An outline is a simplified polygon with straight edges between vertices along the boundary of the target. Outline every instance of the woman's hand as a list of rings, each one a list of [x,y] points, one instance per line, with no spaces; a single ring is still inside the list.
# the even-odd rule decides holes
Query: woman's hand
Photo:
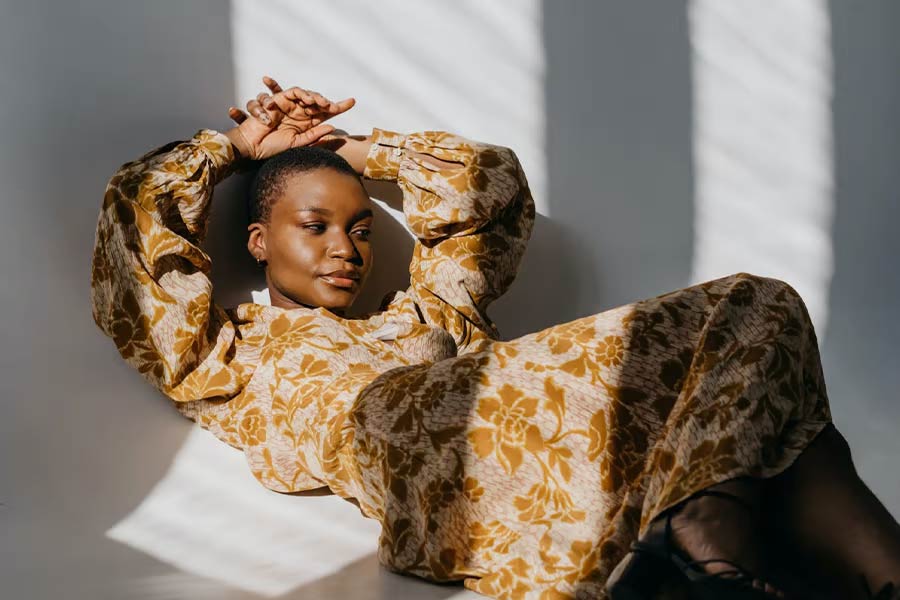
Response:
[[[283,90],[274,79],[264,75],[263,81],[273,94],[261,93],[254,99],[247,102],[247,114],[233,106],[229,110],[229,116],[239,125],[225,133],[237,148],[242,157],[254,160],[265,159],[292,147],[307,146],[334,131],[334,127],[323,122],[352,108],[356,103],[352,97],[334,103],[316,92],[296,87]]]

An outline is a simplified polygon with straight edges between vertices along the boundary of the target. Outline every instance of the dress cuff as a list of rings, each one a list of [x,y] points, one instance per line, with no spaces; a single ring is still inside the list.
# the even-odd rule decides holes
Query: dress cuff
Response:
[[[221,181],[238,168],[237,153],[230,140],[225,134],[212,129],[199,129],[193,139],[209,160],[214,174],[215,183]]]
[[[381,180],[397,180],[402,153],[401,149],[407,136],[397,132],[377,128],[373,128],[371,136],[372,143],[367,156],[363,176],[368,179]]]

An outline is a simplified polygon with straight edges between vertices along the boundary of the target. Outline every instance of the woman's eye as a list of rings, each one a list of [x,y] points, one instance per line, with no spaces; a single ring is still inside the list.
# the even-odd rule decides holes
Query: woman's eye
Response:
[[[319,233],[323,232],[327,229],[326,225],[319,223],[313,223],[311,224],[307,224],[302,226],[303,228]],[[362,237],[362,239],[367,240],[371,232],[369,229],[359,229],[352,232]]]

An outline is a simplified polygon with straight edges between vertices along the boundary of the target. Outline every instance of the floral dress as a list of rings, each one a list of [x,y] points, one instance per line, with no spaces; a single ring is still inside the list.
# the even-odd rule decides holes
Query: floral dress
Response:
[[[512,284],[534,224],[535,208],[522,167],[512,150],[436,130],[404,135],[375,128],[363,176],[396,182],[402,190],[404,216],[416,237],[408,289],[386,295],[380,310],[355,319],[342,318],[323,308],[281,308],[250,303],[224,309],[213,302],[208,255],[201,249],[214,186],[235,169],[235,152],[224,134],[206,128],[121,166],[107,186],[98,223],[91,276],[93,318],[125,359],[187,416],[245,454],[250,470],[263,486],[282,493],[326,487],[381,523],[378,558],[388,569],[437,581],[462,581],[467,588],[493,598],[603,598],[606,578],[657,514],[700,489],[737,476],[770,477],[786,469],[831,419],[815,333],[802,297],[786,282],[741,272],[503,341],[485,309]],[[426,154],[458,165],[438,169],[413,153]]]

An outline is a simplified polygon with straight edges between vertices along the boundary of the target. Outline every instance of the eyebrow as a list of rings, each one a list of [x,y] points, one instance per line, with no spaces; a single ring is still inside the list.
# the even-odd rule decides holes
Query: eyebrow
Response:
[[[327,215],[333,214],[333,211],[329,209],[315,206],[300,207],[296,212],[312,212]],[[354,221],[373,216],[373,211],[367,208],[359,211],[353,217]]]

